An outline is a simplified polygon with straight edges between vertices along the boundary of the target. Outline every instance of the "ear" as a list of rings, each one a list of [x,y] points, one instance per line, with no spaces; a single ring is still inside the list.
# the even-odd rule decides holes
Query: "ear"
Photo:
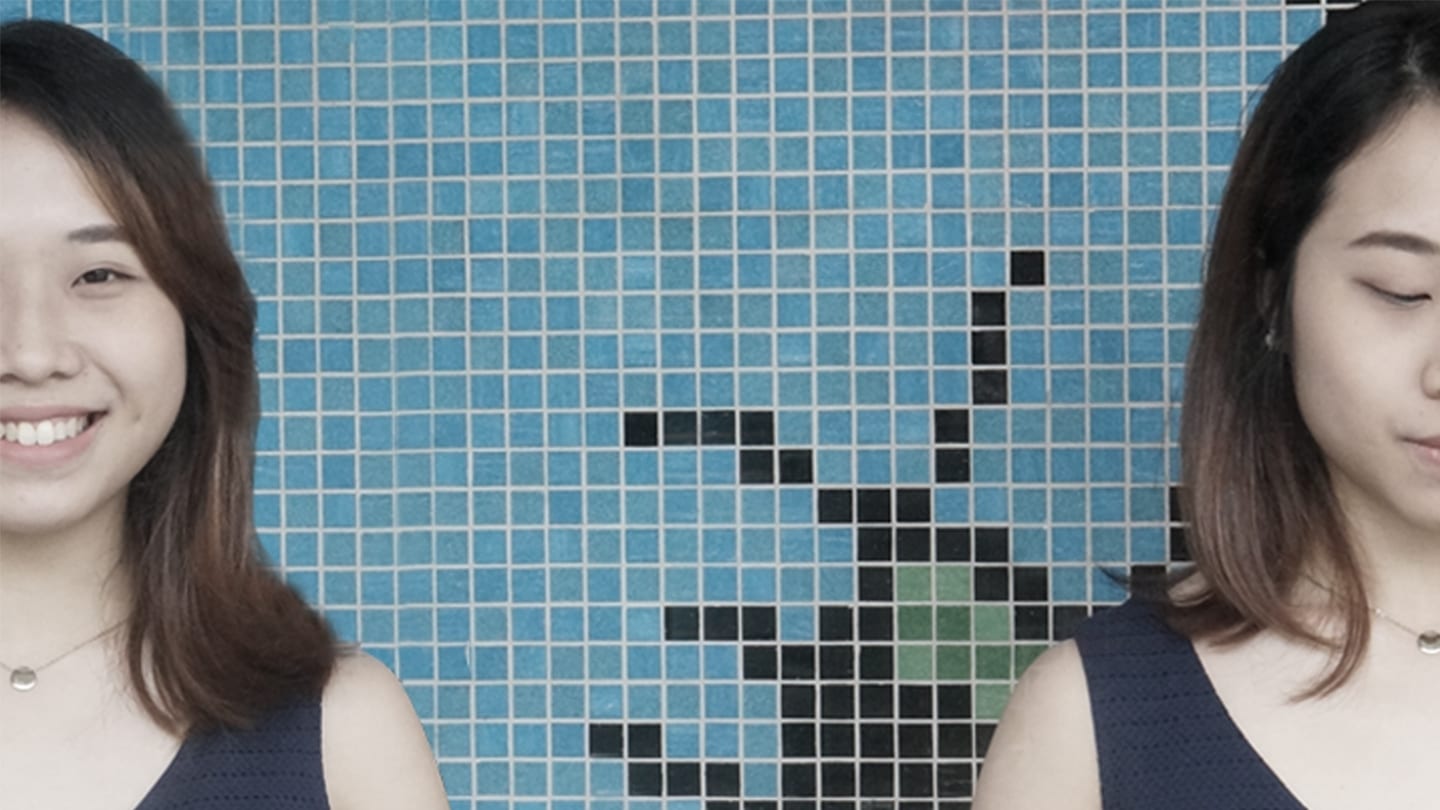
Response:
[[[1263,331],[1265,344],[1268,349],[1284,351],[1289,339],[1289,317],[1293,274],[1289,266],[1277,267],[1266,263],[1261,271],[1256,296],[1256,306]]]

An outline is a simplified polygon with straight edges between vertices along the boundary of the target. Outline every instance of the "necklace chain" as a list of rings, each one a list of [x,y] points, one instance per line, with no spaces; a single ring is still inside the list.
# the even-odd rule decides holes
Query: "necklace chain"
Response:
[[[1391,616],[1378,607],[1372,605],[1369,610],[1376,616],[1413,637],[1420,652],[1429,655],[1440,654],[1440,633],[1435,630],[1417,630]],[[1330,587],[1320,582],[1308,574],[1304,574],[1306,578],[1338,599],[1338,594]]]
[[[10,674],[10,682],[12,687],[18,691],[28,691],[36,686],[38,673],[68,656],[118,629],[124,623],[123,620],[104,629],[38,666],[32,667],[22,665],[13,667],[0,660],[0,667]]]

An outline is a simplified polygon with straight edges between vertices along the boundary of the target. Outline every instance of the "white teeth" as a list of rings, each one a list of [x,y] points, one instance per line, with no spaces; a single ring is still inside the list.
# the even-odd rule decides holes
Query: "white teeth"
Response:
[[[4,441],[17,443],[23,446],[46,446],[71,439],[83,432],[91,424],[91,418],[87,416],[27,422],[8,422],[0,423]]]

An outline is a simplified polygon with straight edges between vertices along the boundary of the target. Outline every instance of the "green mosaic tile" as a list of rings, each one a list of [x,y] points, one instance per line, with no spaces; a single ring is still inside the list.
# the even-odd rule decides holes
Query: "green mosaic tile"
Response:
[[[936,639],[942,641],[970,641],[973,637],[973,630],[971,622],[971,610],[967,607],[938,606],[935,610],[935,621]]]
[[[933,608],[926,606],[901,606],[897,610],[898,639],[905,641],[928,641],[934,639],[933,616]]]
[[[976,719],[985,720],[998,720],[1003,712],[1012,690],[1010,684],[977,683],[975,687],[975,705]]]
[[[936,670],[937,678],[942,681],[967,681],[971,679],[972,675],[971,657],[973,649],[968,645],[939,645],[936,650]]]
[[[933,599],[932,582],[932,569],[928,567],[900,567],[896,573],[897,578],[896,587],[897,601],[923,601],[928,602]]]
[[[1014,647],[1015,677],[1020,677],[1029,667],[1037,659],[1048,649],[1048,645],[1025,644]]]
[[[992,680],[1010,680],[1012,676],[1012,648],[1008,646],[1003,647],[987,645],[979,645],[975,651],[976,672],[977,678]]]
[[[897,649],[897,670],[898,678],[903,681],[929,681],[934,679],[933,646],[903,645]]]
[[[969,566],[961,565],[942,565],[936,567],[936,588],[935,599],[939,602],[967,602],[971,600],[971,570]]]
[[[1012,636],[1010,625],[1011,616],[1008,607],[992,605],[976,605],[974,609],[975,625],[975,640],[980,641],[1012,641]]]

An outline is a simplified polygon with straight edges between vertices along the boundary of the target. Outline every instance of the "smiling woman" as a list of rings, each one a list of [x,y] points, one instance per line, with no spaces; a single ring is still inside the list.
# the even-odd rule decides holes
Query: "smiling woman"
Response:
[[[0,561],[0,665],[9,686],[0,686],[0,795],[14,807],[161,808],[440,808],[446,804],[433,757],[405,692],[383,664],[336,642],[328,626],[262,561],[252,529],[250,484],[258,403],[253,351],[254,307],[202,167],[162,92],[135,63],[89,33],[55,23],[23,21],[0,26]]]
[[[988,753],[976,796],[977,810],[1016,807],[1197,810],[1205,808],[1433,808],[1434,734],[1440,720],[1440,527],[1440,3],[1374,2],[1333,18],[1279,67],[1242,141],[1221,205],[1187,368],[1181,443],[1186,541],[1196,563],[1162,586],[1084,623],[1075,638],[1040,657],[1018,686]]]

